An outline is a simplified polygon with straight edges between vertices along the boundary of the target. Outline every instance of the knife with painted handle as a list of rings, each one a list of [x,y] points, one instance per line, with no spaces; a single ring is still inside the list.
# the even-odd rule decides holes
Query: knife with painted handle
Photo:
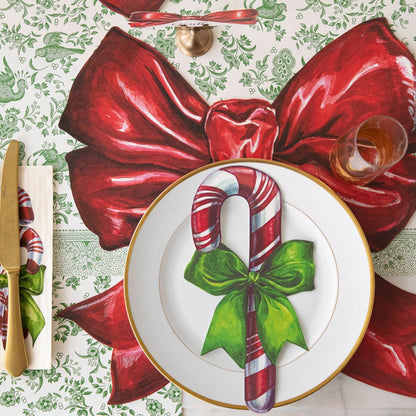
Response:
[[[13,377],[17,377],[27,368],[28,364],[26,348],[23,334],[20,305],[19,281],[20,263],[21,262],[20,253],[19,221],[18,202],[18,164],[19,142],[13,139],[9,145],[5,156],[2,173],[0,200],[0,263],[7,272],[8,280],[8,323],[6,347],[4,361],[4,367]]]

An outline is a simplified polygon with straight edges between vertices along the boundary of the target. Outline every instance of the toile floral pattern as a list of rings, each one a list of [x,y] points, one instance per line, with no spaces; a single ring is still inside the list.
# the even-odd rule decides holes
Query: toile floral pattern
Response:
[[[110,366],[112,348],[93,337],[74,322],[57,314],[70,306],[111,289],[122,280],[126,247],[107,252],[101,248],[96,235],[86,229],[72,195],[66,155],[72,151],[83,148],[84,144],[59,128],[59,123],[75,78],[111,28],[117,27],[148,44],[160,52],[208,104],[232,98],[252,98],[273,102],[287,83],[315,54],[350,29],[362,22],[385,16],[395,36],[405,44],[414,56],[416,52],[416,37],[412,23],[416,14],[416,2],[408,0],[336,0],[332,2],[317,0],[179,0],[149,1],[154,10],[199,15],[232,8],[257,8],[258,24],[246,27],[224,25],[215,29],[215,43],[211,52],[197,59],[185,58],[176,48],[173,29],[168,27],[132,29],[123,15],[115,11],[110,2],[95,0],[0,0],[0,158],[4,156],[9,141],[16,138],[22,142],[20,159],[23,165],[52,165],[54,173],[54,208],[53,357],[51,369],[24,372],[20,378],[12,379],[5,373],[0,373],[0,409],[7,414],[93,415],[174,416],[181,414],[181,391],[172,384],[165,382],[163,387],[149,395],[115,404],[108,403],[114,388]],[[416,239],[416,222],[411,221],[402,233],[385,249],[374,253],[375,269],[379,274],[416,276],[416,265],[412,256]]]

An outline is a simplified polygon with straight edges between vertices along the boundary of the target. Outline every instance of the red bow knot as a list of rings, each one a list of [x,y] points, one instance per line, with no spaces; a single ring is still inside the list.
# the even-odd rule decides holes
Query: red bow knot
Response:
[[[208,140],[210,154],[213,161],[241,158],[253,158],[272,159],[273,151],[273,147],[278,134],[279,129],[277,123],[275,110],[266,101],[254,99],[250,100],[235,100],[231,100],[218,102],[211,106],[207,113],[207,119],[205,124],[205,128]]]

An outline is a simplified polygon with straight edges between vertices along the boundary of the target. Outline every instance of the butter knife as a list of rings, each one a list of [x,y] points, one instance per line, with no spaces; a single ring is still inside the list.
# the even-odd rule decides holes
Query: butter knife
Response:
[[[4,364],[5,369],[14,377],[18,376],[27,368],[28,364],[27,355],[23,333],[20,307],[19,276],[21,263],[20,252],[19,221],[18,200],[18,164],[19,142],[13,139],[9,144],[4,160],[1,183],[0,204],[0,263],[6,271],[8,278],[8,322],[7,337]]]

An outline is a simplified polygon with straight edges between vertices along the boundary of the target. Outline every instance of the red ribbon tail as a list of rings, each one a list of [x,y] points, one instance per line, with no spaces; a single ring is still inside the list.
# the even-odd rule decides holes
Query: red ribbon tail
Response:
[[[258,13],[256,9],[243,9],[241,10],[232,10],[216,12],[211,13],[206,15],[202,17],[202,20],[213,22],[223,23],[227,23],[234,24],[232,23],[240,24],[244,24],[253,25],[257,23],[257,19]]]
[[[111,365],[112,383],[113,387],[111,395],[108,402],[109,405],[116,405],[140,399],[157,391],[166,385],[168,381],[151,363],[139,346],[124,350],[118,350],[114,349],[112,354]]]
[[[344,373],[356,379],[378,388],[407,396],[416,397],[416,357],[412,346],[416,344],[416,334],[414,330],[414,325],[416,318],[416,295],[402,290],[376,275],[376,287],[374,308],[370,323],[362,342],[352,358],[343,370]]]

